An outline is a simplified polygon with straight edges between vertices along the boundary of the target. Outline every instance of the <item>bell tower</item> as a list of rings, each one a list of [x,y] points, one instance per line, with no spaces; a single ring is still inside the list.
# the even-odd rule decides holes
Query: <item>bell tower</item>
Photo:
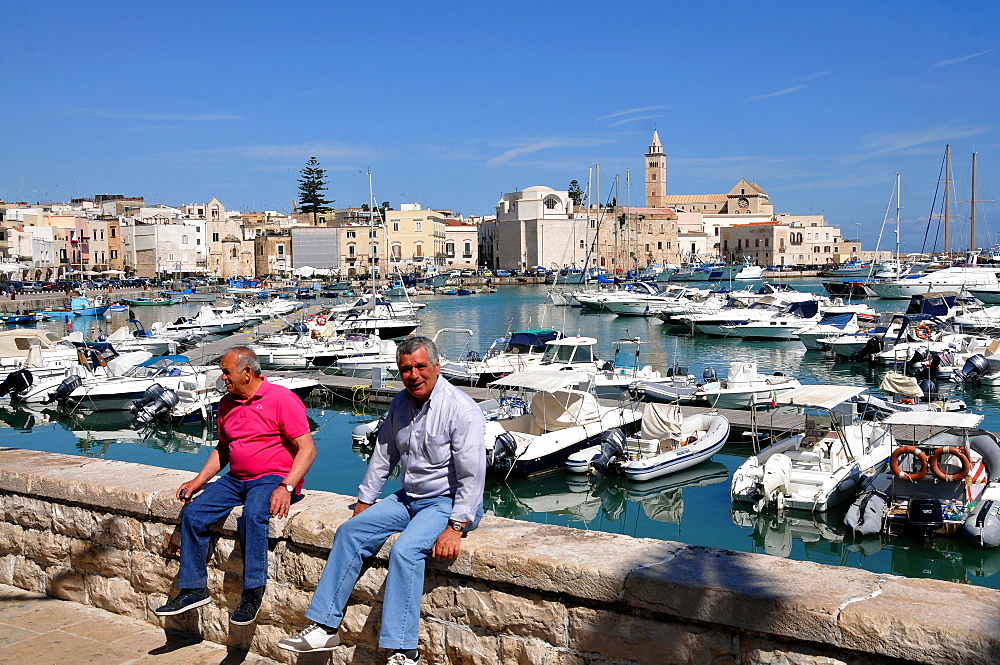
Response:
[[[667,157],[663,150],[658,133],[655,128],[646,157],[646,207],[664,207],[667,190]]]

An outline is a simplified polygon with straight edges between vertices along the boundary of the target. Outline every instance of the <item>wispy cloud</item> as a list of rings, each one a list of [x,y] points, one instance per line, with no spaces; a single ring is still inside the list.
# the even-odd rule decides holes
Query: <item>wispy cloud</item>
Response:
[[[794,83],[804,83],[811,80],[826,76],[832,73],[832,70],[825,71],[819,72],[801,77],[795,80]]]
[[[663,110],[669,108],[666,106],[647,106],[645,107],[641,107],[619,111],[601,117],[594,120],[597,122],[632,114],[658,110]]]
[[[498,156],[490,159],[485,163],[489,168],[507,163],[520,156],[554,148],[571,148],[588,147],[607,144],[613,142],[609,139],[554,138],[548,138],[517,145]]]
[[[104,109],[88,108],[69,109],[68,113],[88,117],[119,119],[130,120],[159,121],[204,122],[223,122],[240,120],[242,116],[231,114],[215,114],[211,113],[179,114],[145,113],[116,111]]]
[[[628,118],[622,119],[612,123],[610,126],[613,127],[623,125],[627,123],[638,121],[646,120],[655,119],[662,117],[661,113],[654,115],[649,115],[639,116]]]
[[[939,145],[956,139],[979,135],[988,131],[987,127],[979,125],[968,125],[959,127],[951,126],[931,128],[914,132],[866,136],[861,139],[861,148],[866,152],[860,157],[870,157],[893,153],[905,152],[923,146],[931,144]]]
[[[807,86],[803,84],[799,84],[774,92],[756,96],[749,97],[747,101],[756,101],[775,97],[799,91],[807,88]]]
[[[996,50],[996,47],[956,58],[948,59],[937,62],[931,67],[943,67],[963,62],[975,58],[988,54]]]

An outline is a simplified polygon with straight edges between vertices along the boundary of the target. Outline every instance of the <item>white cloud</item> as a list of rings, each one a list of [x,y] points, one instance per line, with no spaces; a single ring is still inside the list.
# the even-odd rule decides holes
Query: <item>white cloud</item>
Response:
[[[596,119],[595,121],[601,121],[613,118],[636,113],[640,113],[657,110],[663,110],[667,108],[667,106],[648,106],[644,107],[641,107],[619,111],[607,115]]]
[[[611,143],[612,141],[608,139],[549,138],[547,139],[537,140],[516,146],[496,157],[489,159],[485,164],[490,167],[497,166],[508,162],[522,155],[534,153],[556,147],[563,148],[591,147]]]
[[[810,80],[826,76],[832,73],[832,70],[828,70],[820,72],[808,75],[795,80],[794,83],[803,83]]]
[[[979,135],[989,130],[984,126],[970,125],[962,127],[951,126],[926,129],[916,132],[879,135],[870,135],[862,139],[862,149],[867,149],[862,157],[869,157],[891,153],[901,152],[929,144],[940,144],[960,138]]]
[[[996,47],[956,58],[943,60],[936,63],[931,67],[942,67],[952,65],[988,54],[996,50]]]
[[[232,146],[166,153],[165,156],[192,158],[199,157],[232,157],[272,161],[304,160],[314,156],[319,159],[332,160],[336,162],[351,162],[350,166],[354,166],[353,162],[360,159],[370,159],[386,154],[367,145],[350,145],[335,143],[304,143],[300,144],[273,144]],[[330,168],[325,163],[323,168]]]
[[[778,91],[757,96],[750,97],[747,101],[756,101],[779,96],[799,91],[807,88],[807,86],[800,84],[783,89]]]
[[[622,119],[615,122],[611,123],[611,127],[619,126],[628,123],[632,122],[645,120],[656,119],[662,117],[662,115],[647,115],[643,116],[637,116],[635,117]]]

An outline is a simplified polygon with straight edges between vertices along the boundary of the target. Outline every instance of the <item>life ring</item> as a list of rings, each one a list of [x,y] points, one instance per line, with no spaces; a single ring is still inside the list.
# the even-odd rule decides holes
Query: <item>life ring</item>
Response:
[[[914,404],[914,400],[910,398],[903,398],[899,400],[899,404],[910,405]]]
[[[928,459],[926,454],[915,446],[906,445],[898,447],[892,452],[890,459],[890,467],[894,475],[899,478],[904,480],[917,481],[924,477],[928,473],[929,467]],[[916,471],[910,472],[906,472],[901,469],[899,465],[899,458],[905,454],[911,454],[915,456],[920,465]]]
[[[316,322],[318,326],[322,327],[326,325],[327,321],[326,317],[325,317],[321,315],[317,317]]]
[[[932,333],[931,327],[925,324],[922,324],[917,326],[914,330],[914,334],[917,339],[924,340],[928,339]]]
[[[936,449],[931,456],[929,462],[929,466],[935,477],[947,482],[956,481],[960,480],[966,477],[971,468],[971,463],[968,457],[960,448],[951,446],[943,446]],[[960,472],[953,474],[946,473],[941,469],[940,464],[941,457],[946,454],[950,454],[958,458],[962,464],[962,468]]]

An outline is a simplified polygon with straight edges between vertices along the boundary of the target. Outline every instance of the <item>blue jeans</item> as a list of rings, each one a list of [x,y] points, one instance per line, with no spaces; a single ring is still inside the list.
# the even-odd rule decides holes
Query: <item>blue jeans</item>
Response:
[[[271,493],[282,483],[283,475],[270,475],[252,480],[243,481],[229,475],[223,475],[205,486],[183,510],[181,516],[181,537],[180,572],[176,587],[180,589],[207,588],[207,563],[210,527],[216,522],[228,515],[235,506],[243,504],[243,515],[237,519],[238,535],[243,556],[243,589],[265,586],[267,579],[268,532]]]
[[[378,551],[391,534],[402,532],[391,548],[383,602],[379,646],[388,649],[412,649],[418,647],[418,625],[424,577],[425,561],[438,537],[447,526],[454,500],[447,496],[424,499],[410,499],[400,490],[373,505],[338,528],[327,562],[309,608],[305,614],[307,619],[333,627],[340,626],[346,605],[362,569],[363,561]],[[468,527],[467,531],[477,527],[482,512]]]

